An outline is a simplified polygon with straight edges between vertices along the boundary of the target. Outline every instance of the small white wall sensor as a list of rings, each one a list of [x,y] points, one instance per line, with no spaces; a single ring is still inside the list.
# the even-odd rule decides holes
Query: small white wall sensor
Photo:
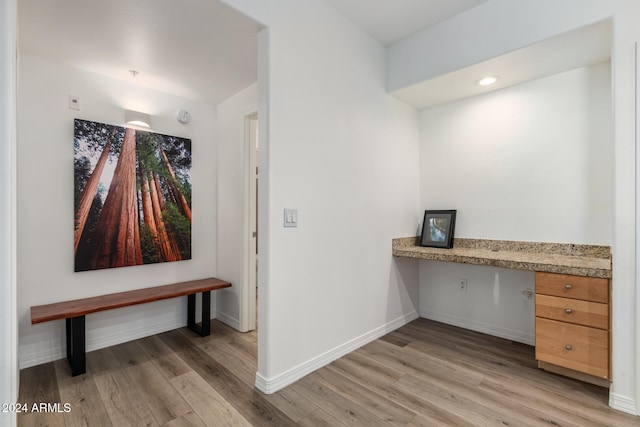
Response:
[[[191,120],[191,116],[189,112],[185,110],[181,109],[182,110],[178,110],[176,115],[177,119],[180,123],[186,124],[190,122]]]

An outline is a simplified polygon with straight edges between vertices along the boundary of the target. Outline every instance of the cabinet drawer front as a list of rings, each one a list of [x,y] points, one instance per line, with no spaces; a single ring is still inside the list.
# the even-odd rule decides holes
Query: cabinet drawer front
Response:
[[[536,359],[556,365],[602,378],[609,379],[609,351],[608,346],[609,340],[608,331],[551,320],[536,317],[536,345],[535,349]]]
[[[540,294],[536,294],[536,300],[535,304],[536,316],[554,320],[562,321],[602,329],[609,329],[609,308],[608,304],[544,295]]]
[[[609,303],[609,283],[608,279],[577,276],[549,273],[535,272],[535,287],[536,293],[584,300],[605,303]]]

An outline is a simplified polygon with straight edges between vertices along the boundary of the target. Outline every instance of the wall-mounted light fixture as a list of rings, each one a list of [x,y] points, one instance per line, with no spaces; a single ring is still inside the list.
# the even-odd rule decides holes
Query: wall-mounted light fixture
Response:
[[[125,110],[125,122],[127,126],[142,128],[146,129],[150,129],[150,115],[143,113],[129,110]]]

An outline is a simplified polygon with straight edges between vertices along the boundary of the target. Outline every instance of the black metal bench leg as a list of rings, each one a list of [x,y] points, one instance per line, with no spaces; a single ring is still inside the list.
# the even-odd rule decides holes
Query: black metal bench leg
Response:
[[[85,336],[85,316],[77,316],[79,317],[67,318],[66,321],[66,334],[67,358],[70,362],[72,377],[86,373],[86,359]]]
[[[188,298],[187,305],[187,327],[197,332],[198,332],[197,327],[195,320],[196,296],[195,294],[191,294],[186,297]]]
[[[202,318],[200,336],[206,336],[210,335],[210,326],[211,320],[210,322],[211,317],[210,312],[211,308],[210,297],[211,291],[202,292]]]
[[[201,324],[197,324],[195,318],[196,298],[195,294],[188,295],[187,308],[187,325],[188,327],[202,336],[206,336],[210,335],[210,331],[211,291],[204,291],[202,294],[202,304],[201,317],[202,319]]]

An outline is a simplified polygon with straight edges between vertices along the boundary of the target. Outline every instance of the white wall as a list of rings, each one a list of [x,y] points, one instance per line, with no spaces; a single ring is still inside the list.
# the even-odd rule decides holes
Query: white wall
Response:
[[[421,261],[419,269],[420,284],[420,316],[426,318],[480,332],[531,345],[535,343],[534,323],[535,315],[533,296],[529,299],[525,293],[534,291],[534,273],[528,271],[434,261]],[[457,279],[467,279],[467,292],[458,291]]]
[[[226,0],[231,5],[269,26],[260,36],[261,56],[259,75],[261,100],[260,157],[260,232],[259,361],[258,386],[264,391],[273,391],[377,336],[417,316],[417,266],[394,261],[391,255],[391,238],[415,233],[418,189],[418,137],[416,112],[385,93],[385,49],[322,2],[306,0],[276,0],[268,2]],[[298,208],[298,228],[284,229],[282,223],[283,208]]]
[[[18,335],[16,309],[16,212],[15,208],[16,186],[16,68],[16,0],[0,1],[0,71],[0,133],[0,379],[0,403],[17,402],[19,380],[17,342]],[[2,412],[0,416],[0,426],[16,426],[16,413]]]
[[[456,237],[612,245],[613,132],[612,128],[610,62],[570,71],[478,96],[423,110],[420,114],[421,144],[421,207],[426,208],[457,208]],[[534,345],[534,299],[528,299],[523,292],[534,289],[533,272],[449,263],[420,262],[420,316]],[[468,292],[458,292],[456,284],[458,278],[468,279]]]
[[[60,320],[31,326],[29,311],[30,306],[212,276],[216,274],[216,184],[215,109],[210,106],[140,87],[124,80],[117,80],[24,54],[20,59],[18,103],[18,306],[20,367],[25,367],[64,357],[64,322]],[[193,192],[192,259],[178,262],[74,273],[73,246],[73,119],[78,118],[112,124],[124,124],[124,109],[148,112],[152,117],[152,128],[156,132],[190,138],[193,145],[192,181]],[[87,351],[186,325],[186,302],[181,298],[92,314],[87,317]],[[191,124],[181,125],[175,118],[175,112],[182,107],[192,114]],[[81,112],[67,109],[68,95],[80,96]]]
[[[249,175],[247,168],[248,155],[247,150],[248,146],[245,137],[245,118],[258,111],[258,86],[254,84],[225,101],[217,105],[217,158],[218,172],[217,181],[218,185],[217,246],[217,277],[237,285],[217,292],[217,317],[239,330],[241,323],[240,316],[244,293],[248,291],[248,268],[245,253],[245,245],[248,241],[245,231],[248,220],[247,216],[249,207],[245,204],[245,195],[247,190]]]
[[[610,403],[614,408],[640,415],[640,293],[636,268],[636,255],[639,242],[636,236],[637,221],[635,201],[639,192],[636,161],[636,61],[635,42],[640,39],[640,27],[636,24],[640,13],[640,3],[633,0],[614,0],[606,2],[595,0],[546,0],[536,1],[491,0],[430,30],[424,31],[389,48],[389,71],[388,88],[395,90],[450,71],[480,62],[573,29],[613,17],[612,69],[614,126],[614,201],[612,306],[612,358],[613,382],[610,391]]]
[[[610,66],[609,62],[566,72],[504,89],[423,110],[420,114],[421,150],[421,207],[425,209],[458,209],[455,236],[469,238],[612,245],[613,134],[611,113]]]

